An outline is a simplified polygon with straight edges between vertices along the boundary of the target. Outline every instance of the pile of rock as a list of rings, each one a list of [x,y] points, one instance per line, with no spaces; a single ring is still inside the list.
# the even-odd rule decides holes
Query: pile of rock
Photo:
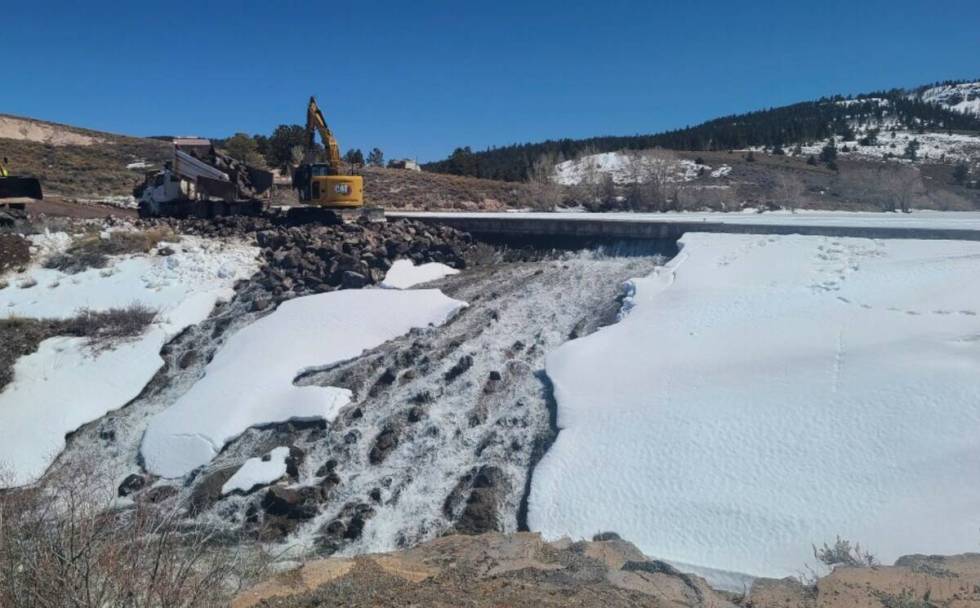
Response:
[[[469,236],[449,227],[431,226],[407,220],[383,223],[358,222],[330,226],[314,225],[272,227],[256,232],[256,239],[265,261],[259,283],[277,299],[347,288],[358,288],[381,282],[395,259],[410,259],[415,263],[440,262],[456,268],[465,267],[464,254],[470,243]]]
[[[410,259],[415,263],[440,262],[455,268],[465,267],[465,255],[472,245],[471,236],[447,226],[435,226],[404,219],[385,222],[370,222],[365,220],[327,225],[320,223],[298,223],[277,217],[228,216],[209,220],[152,220],[145,223],[170,225],[177,232],[215,238],[253,238],[262,249],[264,264],[254,283],[275,300],[279,301],[299,296],[347,288],[357,288],[379,283],[396,259]]]

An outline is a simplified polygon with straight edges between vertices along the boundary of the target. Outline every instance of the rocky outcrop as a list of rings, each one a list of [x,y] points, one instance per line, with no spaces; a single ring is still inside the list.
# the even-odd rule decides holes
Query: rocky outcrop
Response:
[[[779,580],[757,579],[745,600],[745,605],[755,608],[980,608],[980,554],[965,554],[953,556],[936,556],[914,555],[902,557],[892,566],[860,567],[838,567],[812,585],[805,585],[793,578]]]
[[[574,543],[567,540],[549,544],[533,533],[493,534],[477,536],[447,536],[401,552],[368,555],[351,559],[334,558],[310,562],[295,570],[280,574],[239,595],[232,603],[232,608],[306,608],[336,606],[424,606],[513,607],[602,606],[612,608],[631,606],[728,608],[734,606],[725,596],[710,589],[700,577],[681,574],[667,564],[646,559],[633,545],[618,539]]]
[[[502,531],[499,510],[502,498],[511,488],[506,476],[497,466],[483,466],[469,472],[462,477],[444,503],[443,510],[448,519],[455,521],[455,531],[464,534],[476,534],[495,531]]]

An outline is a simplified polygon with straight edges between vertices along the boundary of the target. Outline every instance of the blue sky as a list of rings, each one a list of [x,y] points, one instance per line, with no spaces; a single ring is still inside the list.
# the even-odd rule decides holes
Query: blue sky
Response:
[[[947,79],[980,77],[980,3],[975,0],[911,1],[635,1],[569,2],[532,0],[483,2],[421,0],[352,2],[170,2],[7,2],[0,17],[3,83],[0,87],[0,111],[104,130],[139,135],[182,133],[221,137],[237,131],[268,133],[279,123],[303,122],[307,96],[315,94],[343,148],[380,146],[388,157],[442,158],[458,146],[483,147],[551,138],[658,132],[729,114],[841,93],[854,93]]]

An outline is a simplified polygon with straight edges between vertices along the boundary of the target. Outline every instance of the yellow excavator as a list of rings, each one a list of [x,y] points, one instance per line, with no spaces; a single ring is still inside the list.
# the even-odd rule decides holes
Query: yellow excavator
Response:
[[[328,208],[357,208],[363,206],[363,177],[353,174],[353,166],[349,174],[342,174],[341,159],[339,145],[326,123],[314,97],[311,96],[307,109],[306,132],[307,137],[303,163],[294,171],[292,183],[294,188],[298,190],[300,201]],[[316,162],[315,133],[319,134],[326,152],[326,163]]]

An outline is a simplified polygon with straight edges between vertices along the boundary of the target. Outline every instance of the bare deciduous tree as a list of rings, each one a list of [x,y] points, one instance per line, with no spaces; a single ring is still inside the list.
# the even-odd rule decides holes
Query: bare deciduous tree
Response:
[[[542,155],[533,164],[527,180],[531,198],[530,204],[534,209],[553,210],[564,202],[565,195],[563,186],[557,182],[556,167],[560,159],[553,155]]]
[[[678,163],[676,156],[671,152],[660,149],[627,152],[625,173],[628,184],[626,202],[630,209],[636,211],[664,211],[677,207],[678,184],[676,178]]]
[[[781,171],[775,175],[775,181],[773,193],[774,202],[781,207],[795,211],[799,206],[805,189],[805,185],[802,179],[795,172],[785,171]]]

